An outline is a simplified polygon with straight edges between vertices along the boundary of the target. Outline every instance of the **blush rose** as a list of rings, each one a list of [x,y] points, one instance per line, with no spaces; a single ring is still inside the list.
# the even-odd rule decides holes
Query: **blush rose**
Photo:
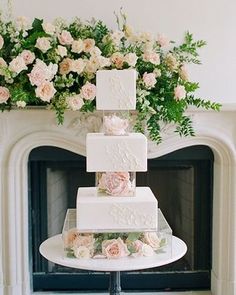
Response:
[[[127,245],[123,242],[121,238],[116,239],[106,240],[102,242],[102,254],[106,256],[109,259],[116,259],[128,256],[130,253],[128,250]]]

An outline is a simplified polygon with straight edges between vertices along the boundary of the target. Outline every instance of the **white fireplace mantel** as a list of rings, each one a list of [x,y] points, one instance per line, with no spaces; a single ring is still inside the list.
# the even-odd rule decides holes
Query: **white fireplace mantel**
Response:
[[[39,109],[14,110],[0,114],[0,182],[1,186],[0,197],[0,294],[9,295],[28,295],[32,293],[30,280],[30,270],[28,240],[28,177],[27,166],[29,153],[36,147],[48,145],[55,146],[80,154],[85,155],[85,136],[87,132],[97,131],[101,123],[101,118],[98,114],[81,115],[76,112],[67,112],[65,118],[65,122],[62,126],[58,126],[55,119],[55,114],[51,111]],[[224,106],[220,112],[193,110],[189,111],[194,123],[196,137],[181,138],[165,129],[163,144],[157,145],[149,142],[149,158],[158,157],[184,147],[201,144],[209,146],[213,151],[215,160],[214,165],[213,220],[213,246],[212,257],[211,290],[213,295],[236,295],[236,200],[235,196],[236,186],[235,178],[236,174],[236,105]]]

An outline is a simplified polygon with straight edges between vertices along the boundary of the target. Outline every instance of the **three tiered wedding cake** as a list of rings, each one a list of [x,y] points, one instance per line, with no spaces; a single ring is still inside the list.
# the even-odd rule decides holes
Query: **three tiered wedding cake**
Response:
[[[96,172],[96,187],[79,187],[77,196],[76,217],[76,228],[63,232],[64,243],[67,253],[78,258],[119,258],[129,256],[150,256],[167,242],[158,235],[158,204],[157,200],[149,187],[136,187],[135,180],[135,173],[141,171],[147,171],[147,139],[143,134],[128,132],[128,111],[136,109],[136,70],[103,70],[97,72],[97,93],[96,98],[97,110],[105,111],[103,123],[103,133],[87,133],[86,148],[87,172]]]

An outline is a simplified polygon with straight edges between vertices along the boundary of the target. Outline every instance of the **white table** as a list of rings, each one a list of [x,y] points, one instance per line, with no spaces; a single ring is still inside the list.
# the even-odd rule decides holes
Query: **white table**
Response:
[[[131,257],[123,258],[118,260],[114,259],[78,259],[65,257],[62,240],[61,234],[52,237],[43,242],[40,246],[39,250],[42,256],[43,256],[48,260],[54,263],[65,266],[73,268],[88,270],[101,271],[110,271],[110,288],[109,286],[110,295],[119,295],[121,290],[120,285],[120,271],[128,271],[151,268],[160,266],[168,264],[177,260],[184,256],[187,250],[186,244],[180,239],[174,236],[172,238],[172,246],[171,253],[165,253],[165,252],[156,254],[150,257],[141,257],[135,258]]]

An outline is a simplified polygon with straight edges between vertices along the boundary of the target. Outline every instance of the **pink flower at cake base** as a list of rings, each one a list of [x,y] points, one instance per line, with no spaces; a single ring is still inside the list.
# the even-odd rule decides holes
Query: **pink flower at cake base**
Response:
[[[139,240],[137,240],[133,242],[132,245],[134,247],[135,251],[135,253],[132,253],[133,258],[134,257],[138,257],[143,256],[148,257],[153,256],[154,252],[153,248],[150,245],[146,244]]]
[[[78,234],[78,230],[75,228],[73,228],[68,231],[64,232],[62,237],[63,239],[64,247],[67,248],[72,248],[73,246],[74,241],[76,238]]]
[[[126,134],[126,129],[127,129],[129,124],[127,119],[122,119],[115,115],[111,115],[113,116],[104,116],[104,120],[103,124],[104,128],[104,133],[107,135],[122,135]]]
[[[116,196],[129,195],[131,192],[131,183],[129,177],[129,173],[127,172],[107,172],[102,174],[101,178],[99,180],[98,187],[99,189],[104,191],[109,195]]]
[[[10,93],[8,89],[8,88],[1,86],[0,87],[0,103],[6,103],[7,101],[10,97]]]
[[[106,256],[109,259],[116,259],[128,256],[130,253],[128,250],[127,245],[123,242],[121,238],[117,238],[119,239],[106,240],[102,242],[102,254]]]
[[[81,259],[88,259],[92,257],[90,251],[87,247],[83,246],[79,246],[78,248],[74,248],[73,251],[74,254],[76,258]]]
[[[144,235],[143,241],[150,246],[155,250],[158,250],[160,246],[160,238],[159,240],[158,236],[156,232],[145,232]]]
[[[87,83],[81,88],[81,93],[82,97],[86,100],[93,100],[95,98],[96,94],[96,86],[93,84],[89,82],[85,82]]]

